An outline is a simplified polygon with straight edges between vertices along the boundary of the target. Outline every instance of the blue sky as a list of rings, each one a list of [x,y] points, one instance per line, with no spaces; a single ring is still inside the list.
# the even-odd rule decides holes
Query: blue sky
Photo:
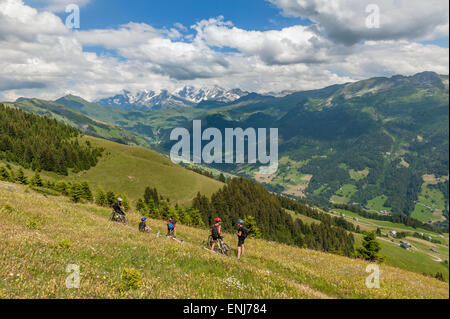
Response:
[[[150,0],[0,0],[0,98],[11,101],[20,96],[51,98],[70,93],[82,96],[91,100],[114,95],[124,89],[129,91],[168,89],[173,90],[186,85],[200,87],[216,85],[230,89],[235,88],[262,93],[289,90],[307,90],[379,76],[410,75],[425,71],[432,71],[442,74],[449,74],[448,0],[344,0],[335,2],[318,0]],[[67,15],[64,8],[71,3],[80,4],[81,30],[71,30],[65,23]],[[371,15],[366,9],[375,3],[379,8],[380,27],[370,28],[367,22]],[[189,29],[175,28],[175,24],[180,24]]]
[[[311,24],[310,20],[283,16],[279,8],[264,0],[174,0],[154,1],[130,0],[126,1],[120,0],[95,0],[81,8],[82,24],[81,29],[106,28],[111,28],[130,22],[143,22],[158,28],[171,27],[175,23],[180,23],[188,27],[203,19],[213,18],[222,15],[227,20],[231,20],[237,27],[254,30],[280,29],[286,27],[300,24],[305,25]],[[61,18],[65,17],[65,13],[60,13]]]

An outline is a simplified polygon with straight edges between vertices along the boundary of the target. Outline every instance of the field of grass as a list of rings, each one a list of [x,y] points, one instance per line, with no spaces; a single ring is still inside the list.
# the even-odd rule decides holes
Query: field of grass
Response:
[[[156,187],[162,195],[180,203],[188,203],[195,197],[198,192],[209,196],[221,188],[223,184],[215,180],[193,172],[173,163],[170,159],[165,157],[154,151],[141,147],[126,146],[100,139],[89,137],[85,137],[91,141],[92,145],[105,148],[105,153],[96,166],[85,172],[75,175],[71,175],[70,178],[77,181],[86,181],[94,187],[99,186],[120,193],[126,193],[131,199],[135,200],[141,196],[147,186]]]
[[[235,299],[264,298],[449,298],[449,284],[419,274],[380,264],[381,276],[379,289],[368,289],[365,285],[368,262],[249,238],[246,243],[247,253],[240,262],[233,257],[224,257],[205,250],[202,243],[208,234],[207,230],[195,229],[179,225],[178,237],[185,241],[183,244],[154,234],[159,231],[164,232],[164,222],[151,220],[152,234],[142,234],[137,231],[139,216],[129,213],[130,224],[126,226],[108,222],[110,211],[91,204],[74,204],[64,197],[45,197],[22,186],[1,182],[0,187],[0,231],[2,236],[0,250],[0,298],[231,298]],[[66,288],[67,267],[72,263],[80,268],[80,289],[70,289]],[[127,267],[135,272],[134,280],[124,275]],[[234,246],[231,234],[224,238]]]
[[[384,208],[384,204],[387,199],[388,198],[384,195],[382,195],[377,197],[376,197],[371,200],[368,201],[367,206],[366,204],[367,209],[372,210],[379,212],[380,211],[385,210],[389,211],[389,209],[385,207]]]
[[[414,210],[411,217],[415,218],[423,222],[427,222],[430,220],[434,221],[438,221],[444,219],[443,215],[442,213],[445,207],[444,197],[442,193],[438,190],[429,188],[427,183],[423,183],[419,197]]]
[[[407,226],[403,224],[395,223],[389,221],[375,220],[362,217],[356,213],[347,210],[339,209],[333,209],[340,213],[344,213],[349,221],[351,221],[362,226],[367,226],[367,230],[376,230],[377,227],[381,228],[387,231],[393,230],[397,231],[401,231],[418,232],[431,235],[433,237],[438,237],[439,234],[431,231],[420,228],[415,228]],[[358,218],[358,222],[356,222],[351,218],[355,218],[354,217]]]
[[[354,180],[357,181],[358,181],[364,178],[368,175],[370,171],[369,168],[367,168],[361,171],[355,171],[354,169],[350,169],[349,172],[350,177]]]
[[[336,195],[331,196],[331,202],[339,204],[345,204],[349,202],[351,197],[357,190],[356,186],[351,184],[344,184],[336,193]]]
[[[412,271],[433,275],[438,272],[442,272],[448,281],[449,275],[448,266],[445,266],[441,261],[448,260],[449,254],[448,237],[440,238],[438,234],[422,229],[416,229],[400,224],[384,221],[375,220],[364,218],[353,212],[345,210],[335,209],[340,213],[344,213],[346,219],[356,225],[359,225],[362,231],[371,231],[380,228],[383,235],[387,235],[392,230],[399,232],[403,231],[416,232],[422,232],[431,236],[435,239],[440,240],[443,244],[437,244],[410,236],[403,239],[409,242],[413,245],[413,249],[409,250],[405,250],[399,246],[400,239],[378,237],[383,249],[380,253],[386,257],[386,263],[393,266]],[[354,234],[359,246],[362,236],[362,234]],[[437,249],[438,253],[431,252],[431,248]],[[353,220],[356,217],[358,221]]]
[[[315,223],[316,224],[320,224],[321,222],[319,220],[315,219],[312,218],[301,214],[298,214],[293,211],[285,209],[285,211],[289,213],[294,219],[299,219],[303,222],[307,224]]]
[[[391,239],[382,238],[378,238],[382,248],[380,255],[385,256],[385,264],[419,273],[425,273],[431,275],[441,272],[446,280],[449,281],[449,271],[448,266],[446,266],[441,262],[434,260],[427,252],[429,248],[423,250],[413,249],[407,250],[399,246],[399,240],[395,240],[391,243]],[[358,247],[361,245],[362,234],[355,234],[355,239]],[[418,244],[409,237],[403,240],[409,241],[414,247]],[[447,261],[448,259],[448,247],[447,249]],[[430,250],[430,254],[437,255],[433,254]]]

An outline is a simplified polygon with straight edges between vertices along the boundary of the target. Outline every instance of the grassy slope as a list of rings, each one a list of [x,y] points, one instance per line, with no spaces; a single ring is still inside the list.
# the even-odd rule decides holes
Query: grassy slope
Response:
[[[395,240],[392,242],[388,239],[382,238],[378,238],[382,248],[380,254],[386,258],[385,263],[389,265],[403,269],[407,269],[411,271],[419,273],[436,274],[437,272],[441,272],[447,281],[449,278],[449,269],[441,263],[433,259],[430,255],[438,255],[431,252],[426,252],[429,250],[417,249],[412,249],[408,250],[404,249],[399,246],[399,240]],[[361,246],[362,236],[361,234],[355,234],[356,246]],[[418,245],[410,238],[404,239],[408,241],[415,247]],[[448,260],[448,249],[447,252],[447,256]]]
[[[92,145],[105,148],[104,156],[100,160],[96,167],[92,168],[88,171],[69,177],[77,181],[87,181],[93,186],[99,185],[106,189],[110,189],[120,193],[124,192],[132,199],[136,199],[142,196],[146,186],[156,187],[161,194],[169,198],[173,201],[177,201],[181,203],[186,203],[193,199],[199,191],[208,196],[222,187],[222,183],[193,172],[171,162],[171,160],[161,155],[154,151],[141,147],[127,146],[91,137],[84,137],[91,141]]]
[[[154,233],[146,235],[137,232],[138,215],[130,214],[130,226],[125,226],[108,222],[109,210],[88,204],[75,205],[65,198],[47,198],[14,184],[0,183],[0,230],[2,237],[0,244],[0,298],[158,298],[324,298],[328,297],[349,298],[449,298],[449,285],[434,279],[381,264],[381,289],[367,289],[365,283],[367,262],[258,240],[248,239],[247,254],[241,262],[211,253],[201,247],[201,243],[207,236],[207,231],[180,226],[178,235],[187,242],[181,244],[163,237],[157,238],[154,234],[158,230],[164,231],[164,222],[150,221]],[[143,276],[142,287],[136,290],[122,291],[118,290],[121,281],[120,274],[124,267],[135,267]],[[78,264],[81,270],[81,289],[68,289],[64,286],[67,275],[65,271],[67,264]],[[15,209],[9,210],[4,208],[7,201]],[[225,239],[232,240],[230,234]]]
[[[418,239],[414,237],[408,237],[402,240],[409,241],[415,248],[407,251],[399,246],[399,239],[394,239],[393,243],[391,238],[379,238],[382,247],[381,254],[386,257],[386,263],[393,266],[421,273],[426,273],[433,275],[438,272],[442,272],[445,278],[449,280],[449,269],[440,262],[436,260],[435,256],[443,260],[448,260],[449,252],[448,246],[441,245]],[[400,224],[364,218],[352,212],[344,210],[338,209],[336,211],[345,213],[347,220],[355,224],[360,226],[361,230],[366,231],[375,230],[380,226],[383,234],[387,234],[390,230],[416,232],[423,232],[432,236],[433,238],[442,240],[448,244],[447,239],[440,239],[436,233],[421,229],[416,229]],[[360,246],[362,235],[355,234],[356,246]],[[430,248],[436,248],[439,252],[437,254],[431,251]],[[358,217],[358,222],[354,221],[352,217]]]

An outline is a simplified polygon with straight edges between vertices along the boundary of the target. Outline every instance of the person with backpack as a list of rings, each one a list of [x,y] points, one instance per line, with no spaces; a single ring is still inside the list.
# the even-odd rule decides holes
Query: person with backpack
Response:
[[[144,217],[142,219],[141,217],[141,222],[139,224],[139,231],[145,233],[150,233],[151,230],[149,226],[146,225],[146,221],[147,219],[148,218]]]
[[[119,215],[125,216],[124,208],[123,203],[123,202],[122,198],[118,198],[116,203],[114,203],[112,207],[115,213]]]
[[[217,244],[217,240],[222,239],[221,224],[222,221],[221,218],[216,218],[215,221],[216,222],[213,226],[211,230],[211,234],[213,241],[211,249],[213,252],[216,244]]]
[[[238,236],[238,241],[237,254],[238,252],[237,258],[239,259],[244,255],[245,251],[244,242],[248,235],[248,230],[244,225],[244,221],[241,219],[240,218],[237,222],[239,227],[238,231],[236,235]]]
[[[171,234],[173,238],[176,238],[176,221],[172,218],[171,217],[167,223],[168,231],[167,236],[171,236]]]

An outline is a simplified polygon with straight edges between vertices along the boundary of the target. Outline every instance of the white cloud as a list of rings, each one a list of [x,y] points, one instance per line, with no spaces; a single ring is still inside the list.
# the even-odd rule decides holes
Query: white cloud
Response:
[[[33,9],[19,0],[0,0],[0,100],[23,96],[53,99],[68,93],[79,95],[91,100],[112,95],[124,89],[133,91],[145,89],[175,89],[184,84],[200,86],[218,85],[227,88],[239,87],[245,90],[261,92],[320,88],[329,85],[373,76],[414,73],[429,70],[448,74],[448,49],[416,43],[407,40],[371,41],[350,46],[334,44],[321,33],[320,24],[312,27],[294,26],[279,30],[257,31],[239,28],[221,18],[198,21],[189,32],[184,26],[178,25],[168,29],[158,29],[144,23],[131,22],[116,28],[81,31],[68,30],[61,19],[52,13]],[[86,51],[89,46],[102,46],[113,53],[98,54]],[[439,32],[446,32],[441,24]]]
[[[346,71],[346,74],[355,78],[364,78],[371,77],[375,75],[391,75],[395,74],[410,75],[424,71],[433,71],[439,74],[449,74],[449,50],[435,45],[425,45],[418,43],[403,41],[369,41],[364,45],[358,46],[352,54],[346,57],[347,58],[334,66]]]
[[[448,36],[449,14],[449,0],[429,0],[425,1],[419,0],[267,0],[282,9],[285,15],[310,19],[324,29],[329,38],[337,42],[349,45],[357,43],[363,40],[420,40]],[[380,10],[380,28],[367,28],[366,20],[370,13],[365,12],[369,4],[376,4]]]
[[[275,64],[315,63],[327,61],[331,52],[331,43],[322,37],[315,27],[296,26],[285,28],[281,30],[259,31],[248,31],[236,27],[230,22],[225,22],[222,17],[216,19],[203,20],[192,27],[197,31],[197,38],[205,41],[208,45],[222,48],[227,47],[234,48],[245,54],[258,56],[261,60],[270,65]]]

